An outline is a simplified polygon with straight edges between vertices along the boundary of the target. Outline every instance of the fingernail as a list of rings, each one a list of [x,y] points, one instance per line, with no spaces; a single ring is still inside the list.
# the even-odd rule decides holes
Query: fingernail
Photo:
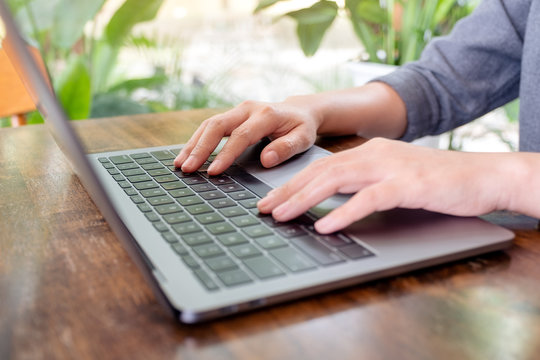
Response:
[[[209,167],[207,171],[208,171],[209,174],[213,174],[217,172],[216,170],[219,169],[221,162],[220,160],[214,160]]]
[[[291,207],[289,203],[290,202],[285,202],[274,209],[272,212],[273,217],[278,218],[284,219],[288,217],[287,216],[291,211]]]
[[[332,217],[326,216],[316,222],[315,224],[315,228],[319,233],[326,234],[331,233],[336,231],[339,224]]]
[[[278,163],[279,159],[278,154],[274,151],[270,151],[265,154],[265,159],[266,167],[270,167],[274,166]]]
[[[181,165],[182,170],[187,170],[192,167],[195,161],[194,157],[190,155],[185,162]]]

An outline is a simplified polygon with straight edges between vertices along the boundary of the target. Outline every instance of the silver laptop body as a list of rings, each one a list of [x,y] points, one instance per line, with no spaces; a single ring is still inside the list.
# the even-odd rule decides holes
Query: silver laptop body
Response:
[[[207,209],[225,202],[230,193],[231,183],[247,187],[242,191],[249,199],[238,198],[234,208],[240,209],[247,222],[257,218],[252,204],[269,189],[281,185],[312,161],[330,153],[316,146],[282,165],[272,169],[263,169],[258,162],[261,144],[253,146],[242,155],[233,169],[226,174],[229,183],[223,184],[201,175],[214,191],[226,194],[222,201],[204,199],[208,192],[197,192],[204,183],[192,184],[181,173],[170,168],[170,159],[162,158],[163,154],[173,155],[182,145],[176,145],[94,154],[86,154],[67,117],[29,53],[4,1],[0,0],[0,14],[5,24],[7,36],[3,45],[40,111],[45,117],[47,126],[95,203],[144,276],[159,302],[175,317],[184,323],[193,323],[388,276],[500,249],[510,247],[514,234],[510,231],[476,218],[453,217],[424,211],[398,209],[374,214],[331,237],[320,236],[313,232],[310,221],[346,201],[347,196],[335,196],[316,207],[291,229],[267,219],[262,223],[234,229],[241,237],[234,237],[229,227],[237,224],[239,217],[218,207],[215,216],[208,212],[197,214],[198,209]],[[152,191],[177,191],[164,195],[173,201],[163,205],[139,194],[146,189],[136,189],[135,179],[124,174],[129,170],[144,171],[135,176],[147,176],[149,171],[142,166],[149,163],[161,165],[170,173],[159,173]],[[186,197],[174,197],[186,191],[192,191],[189,197],[203,203],[182,205]],[[150,211],[160,219],[151,222]],[[177,211],[170,214],[166,204]],[[256,228],[265,234],[247,231]],[[229,244],[240,239],[241,245]],[[211,223],[217,217],[221,222]]]

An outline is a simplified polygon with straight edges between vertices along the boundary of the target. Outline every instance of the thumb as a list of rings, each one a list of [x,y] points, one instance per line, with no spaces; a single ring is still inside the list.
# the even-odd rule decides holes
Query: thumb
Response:
[[[263,149],[261,153],[261,162],[263,166],[267,168],[275,166],[281,163],[295,155],[308,149],[312,146],[315,141],[316,137],[315,133],[310,134],[305,129],[298,127],[286,134],[274,140]]]

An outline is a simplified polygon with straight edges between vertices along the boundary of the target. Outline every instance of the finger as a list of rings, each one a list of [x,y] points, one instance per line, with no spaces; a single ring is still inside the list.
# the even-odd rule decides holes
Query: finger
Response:
[[[270,213],[276,207],[286,201],[299,191],[311,181],[319,174],[325,173],[328,168],[328,166],[331,162],[331,157],[316,160],[298,173],[286,183],[279,187],[271,191],[262,199],[257,204],[259,211],[263,213]]]
[[[306,150],[314,144],[316,136],[316,131],[311,131],[304,126],[297,126],[287,134],[276,139],[266,146],[261,153],[261,162],[264,167],[268,168],[279,164],[297,154]]]
[[[174,161],[174,167],[180,168],[187,158],[193,149],[195,145],[198,141],[204,130],[206,128],[207,122],[203,122],[197,129],[186,144],[183,147],[177,156]]]
[[[216,175],[227,169],[242,152],[249,146],[254,144],[264,137],[274,132],[277,126],[277,122],[272,113],[263,111],[253,115],[231,132],[229,138],[209,168],[208,173],[212,175]]]
[[[223,114],[219,114],[207,120],[206,125],[194,140],[193,145],[186,151],[188,154],[187,158],[182,165],[182,170],[188,172],[192,172],[196,170],[205,162],[224,136],[228,136],[233,130],[245,121],[249,116],[248,109],[244,106],[240,106]]]
[[[337,208],[315,223],[315,229],[322,234],[329,234],[343,229],[354,222],[376,211],[382,211],[398,207],[402,201],[404,187],[398,181],[390,180],[371,185],[358,192],[344,204]]]
[[[278,221],[283,222],[288,221],[304,213],[312,207],[318,204],[322,201],[337,193],[339,188],[343,185],[343,181],[347,179],[344,177],[329,179],[328,173],[321,173],[323,174],[318,174],[311,178],[309,182],[287,200],[272,210],[272,216]]]

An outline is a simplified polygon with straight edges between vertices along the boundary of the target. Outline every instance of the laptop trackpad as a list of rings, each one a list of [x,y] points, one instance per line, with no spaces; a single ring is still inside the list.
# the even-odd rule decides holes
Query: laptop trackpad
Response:
[[[281,186],[312,162],[318,159],[331,155],[331,153],[317,146],[313,146],[305,152],[297,155],[283,163],[275,167],[268,169],[263,167],[260,162],[260,152],[267,143],[261,142],[248,148],[236,161],[237,164],[245,169],[252,175],[274,188]],[[344,203],[352,196],[339,194],[331,197],[321,203],[310,211],[317,215],[321,216]]]

